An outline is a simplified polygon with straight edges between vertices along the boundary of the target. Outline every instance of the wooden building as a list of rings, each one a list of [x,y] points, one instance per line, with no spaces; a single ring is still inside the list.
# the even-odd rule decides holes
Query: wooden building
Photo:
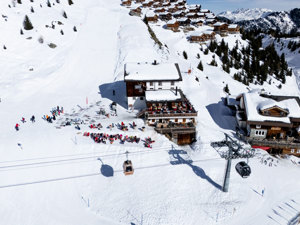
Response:
[[[280,96],[268,95],[262,92],[256,91],[244,93],[235,98],[238,102],[236,116],[237,122],[241,136],[247,140],[253,147],[260,147],[267,150],[271,153],[277,154],[290,154],[300,156],[300,138],[299,134],[300,122],[300,100],[298,96]]]
[[[148,22],[155,23],[158,21],[158,17],[154,12],[150,11],[146,13],[145,17]]]
[[[130,10],[129,15],[134,16],[141,16],[142,10],[140,7],[136,7],[138,8],[132,9]]]
[[[146,8],[148,7],[148,8],[152,6],[154,3],[152,0],[147,0],[143,2],[142,5],[145,9]]]
[[[179,26],[181,26],[185,27],[190,25],[191,24],[191,20],[187,18],[180,18],[179,20],[178,18]]]
[[[166,25],[166,29],[172,30],[173,32],[177,32],[179,28],[179,22],[175,19],[168,21]]]
[[[143,117],[147,125],[154,126],[156,131],[163,134],[176,143],[182,145],[192,143],[196,138],[196,123],[197,113],[192,105],[184,95],[180,88],[182,79],[181,73],[178,64],[160,64],[156,62],[152,63],[127,63],[124,67],[124,80],[126,84],[126,90],[128,102],[128,107],[140,110],[136,117]]]
[[[214,27],[214,32],[221,35],[222,36],[226,36],[228,33],[228,24],[220,22],[218,22],[213,25]]]
[[[124,6],[131,6],[132,2],[131,0],[122,0],[122,1],[121,5]]]
[[[236,34],[240,33],[240,29],[239,25],[235,24],[230,24],[228,27],[228,32],[231,34]]]
[[[193,19],[189,21],[191,22],[190,23],[195,26],[203,26],[204,20],[202,19]]]
[[[154,12],[159,14],[160,13],[164,13],[166,11],[165,8],[161,7],[162,8],[156,8],[154,11]]]
[[[172,19],[172,14],[168,12],[163,12],[165,13],[159,13],[158,18],[162,20],[167,21]]]
[[[210,40],[214,40],[215,38],[215,33],[212,31],[207,31],[203,32],[193,32],[190,36],[189,38],[190,42],[195,43],[203,43]]]
[[[178,11],[174,13],[173,12],[172,16],[177,19],[182,18],[186,17],[185,16],[185,13],[182,11]]]

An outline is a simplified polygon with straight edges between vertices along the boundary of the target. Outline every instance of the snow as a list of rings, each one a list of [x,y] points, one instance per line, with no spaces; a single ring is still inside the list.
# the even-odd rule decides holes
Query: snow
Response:
[[[181,76],[174,63],[163,63],[156,65],[151,64],[153,63],[126,63],[125,68],[126,73],[125,80],[128,81],[132,80],[139,81],[161,80],[181,80]]]
[[[0,176],[1,224],[10,225],[70,224],[74,225],[119,224],[198,224],[201,220],[207,225],[219,225],[285,224],[300,211],[299,161],[292,158],[275,158],[258,149],[256,156],[248,161],[253,173],[248,179],[242,179],[232,167],[229,192],[224,194],[219,188],[223,181],[226,162],[209,143],[224,139],[224,132],[230,135],[234,132],[234,119],[222,100],[226,95],[223,90],[226,83],[234,96],[260,86],[252,84],[246,86],[232,79],[234,71],[227,75],[220,67],[209,66],[213,53],[205,55],[198,45],[189,43],[186,39],[189,33],[178,32],[174,33],[155,25],[150,25],[161,42],[169,47],[158,49],[141,18],[128,16],[129,9],[120,6],[120,0],[76,0],[70,7],[66,1],[47,7],[44,0],[26,1],[8,9],[9,0],[2,0],[0,4],[1,14],[9,16],[6,22],[2,17],[0,23],[1,34],[0,41],[8,48],[0,50],[0,151],[1,155]],[[155,59],[163,64],[178,62],[182,75],[182,89],[197,111],[197,142],[191,146],[179,147],[147,125],[144,132],[129,127],[129,131],[121,131],[115,127],[110,130],[108,126],[122,121],[128,125],[134,121],[138,128],[145,126],[144,121],[136,118],[136,114],[126,108],[126,92],[124,88],[124,64],[131,62],[151,62]],[[129,136],[150,137],[155,140],[151,149],[143,148],[143,141],[138,144],[130,143],[96,144],[90,138],[82,136],[84,132],[101,132],[111,134],[125,134]],[[263,84],[266,91],[295,95],[299,95],[296,79],[292,75],[279,91],[275,84]],[[52,125],[40,118],[58,105],[64,107],[65,112]],[[122,165],[126,157],[126,150],[135,170],[133,176],[123,176]],[[55,128],[67,119],[84,119],[80,132],[71,126]],[[237,40],[241,47],[248,45],[239,35],[230,35],[223,40],[232,48]],[[24,36],[19,33],[26,13],[35,27],[33,31],[24,31]],[[117,102],[117,116],[110,115],[109,104],[113,101]],[[37,122],[21,123],[21,117],[30,118],[34,113]],[[55,29],[45,28],[53,21],[61,21],[65,25],[57,25]],[[100,122],[104,127],[100,130],[89,128],[89,124]],[[110,117],[98,115],[99,108],[104,108]],[[197,66],[201,59],[205,71],[198,71]],[[68,19],[62,18],[61,10],[67,11]],[[194,29],[201,31],[208,30],[208,25]],[[40,35],[45,39],[43,45],[37,41]],[[188,61],[182,57],[183,50],[188,53]],[[58,44],[55,49],[48,48],[49,43]],[[13,128],[17,122],[21,124],[18,132]],[[291,61],[296,67],[299,61],[293,61],[291,53]],[[241,160],[236,159],[231,162],[233,166]],[[34,7],[35,13],[30,13],[30,6]],[[220,59],[215,55],[217,63],[221,65]],[[72,31],[75,25],[79,32]],[[265,196],[260,194],[265,187]],[[223,39],[217,35],[218,43]],[[62,28],[65,34],[59,34]],[[111,93],[116,90],[116,97]],[[188,69],[192,70],[191,74],[187,73]]]
[[[172,25],[176,23],[178,21],[175,19],[173,19],[167,22],[168,25]]]
[[[250,92],[252,93],[245,93],[243,94],[245,102],[245,105],[247,116],[248,121],[274,121],[286,123],[291,123],[290,120],[291,117],[298,118],[300,118],[300,107],[296,100],[294,99],[289,99],[278,102],[274,100],[260,96],[259,93],[255,92]],[[285,110],[287,109],[289,113],[287,117],[274,117],[261,115],[258,110],[262,110],[270,108],[275,106],[278,106]]]
[[[176,91],[174,90],[157,90],[153,91],[146,91],[145,94],[146,100],[151,102],[152,101],[174,101],[179,100],[181,99],[181,95],[178,93],[176,96]]]
[[[255,8],[253,9],[238,9],[234,11],[228,11],[219,13],[218,16],[226,17],[227,18],[233,21],[237,21],[236,22],[244,20],[253,20],[265,17],[271,13],[273,12],[273,11],[269,9],[259,8]]]
[[[230,24],[228,27],[228,29],[235,29],[239,26],[236,24]]]

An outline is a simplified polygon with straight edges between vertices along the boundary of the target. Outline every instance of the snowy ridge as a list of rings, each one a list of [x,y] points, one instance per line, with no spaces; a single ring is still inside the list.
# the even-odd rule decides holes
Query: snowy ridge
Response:
[[[225,18],[237,23],[242,26],[246,29],[261,29],[266,32],[270,30],[270,29],[277,30],[283,33],[288,33],[292,31],[296,31],[300,29],[300,9],[296,8],[289,11],[284,11],[274,12],[270,10],[264,9],[258,9],[238,10],[231,12],[229,11],[218,14],[219,18]]]
[[[238,9],[234,11],[227,11],[219,13],[218,16],[223,17],[224,17],[235,22],[237,22],[245,20],[255,20],[257,19],[266,17],[268,15],[273,12],[273,11],[269,9],[259,8],[255,8],[253,9]]]

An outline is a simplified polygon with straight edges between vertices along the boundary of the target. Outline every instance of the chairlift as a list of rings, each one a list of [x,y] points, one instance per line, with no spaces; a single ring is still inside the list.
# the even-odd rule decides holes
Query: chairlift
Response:
[[[134,171],[131,160],[126,159],[128,160],[124,161],[123,166],[123,170],[125,175],[131,175],[135,172]]]

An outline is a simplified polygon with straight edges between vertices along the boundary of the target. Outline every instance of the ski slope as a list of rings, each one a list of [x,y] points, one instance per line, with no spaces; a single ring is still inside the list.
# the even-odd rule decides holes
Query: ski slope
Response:
[[[235,126],[232,122],[232,116],[221,100],[225,95],[222,88],[228,83],[231,94],[235,95],[247,90],[245,86],[235,81],[219,67],[209,66],[213,54],[205,56],[199,49],[199,45],[188,43],[184,32],[176,33],[165,30],[160,26],[151,25],[157,36],[168,48],[159,49],[151,38],[145,25],[140,18],[128,16],[129,10],[120,6],[120,2],[116,0],[77,0],[70,6],[65,1],[48,8],[43,0],[26,1],[11,8],[6,7],[12,2],[4,0],[0,4],[1,13],[8,16],[7,21],[1,18],[0,28],[3,33],[0,40],[8,49],[0,49],[0,155],[0,177],[1,223],[8,225],[71,224],[217,224],[285,224],[300,211],[299,160],[294,158],[276,159],[261,151],[249,163],[253,172],[249,178],[243,180],[232,167],[229,193],[221,192],[226,161],[210,146],[210,142],[222,140],[225,132],[232,135]],[[126,62],[151,61],[155,59],[161,62],[179,63],[183,77],[183,90],[198,112],[197,141],[193,146],[179,147],[149,127],[144,131],[130,128],[125,132],[115,128],[106,128],[111,124],[136,122],[138,129],[145,125],[143,121],[135,118],[135,112],[127,111],[123,75],[123,66]],[[99,122],[104,126],[99,132],[137,136],[143,139],[150,137],[155,140],[151,149],[144,147],[142,140],[139,144],[131,143],[95,144],[91,138],[82,136],[83,132],[96,132],[87,126]],[[281,90],[267,83],[264,87],[267,91],[289,94],[299,94],[295,78],[291,76]],[[64,106],[64,113],[53,123],[48,123],[42,119],[55,106]],[[87,120],[87,125],[81,125],[80,132],[72,126],[57,128],[66,118]],[[135,170],[133,176],[124,176],[122,167],[127,152]],[[110,113],[109,104],[113,101],[118,102],[117,116],[102,116],[97,113],[101,107]],[[25,14],[28,14],[34,26],[34,30],[18,34]],[[45,25],[58,20],[65,24],[55,29],[46,29]],[[237,39],[244,44],[239,36],[230,36],[225,40],[233,47]],[[197,71],[197,52],[203,62],[204,72]],[[60,15],[63,9],[68,14],[67,20]],[[182,56],[184,49],[190,58],[186,61]],[[34,114],[37,122],[32,123],[28,120]],[[55,49],[48,48],[49,43],[58,44]],[[17,122],[21,125],[18,132],[13,128]],[[45,43],[40,44],[37,40],[42,35]],[[35,8],[35,13],[29,14],[31,5]],[[20,121],[23,116],[27,119],[26,124]],[[192,74],[187,74],[188,68],[192,68]],[[78,32],[73,32],[73,26],[77,27]],[[233,167],[240,160],[233,160]],[[62,28],[65,35],[59,34]],[[116,97],[111,93],[116,90]]]

